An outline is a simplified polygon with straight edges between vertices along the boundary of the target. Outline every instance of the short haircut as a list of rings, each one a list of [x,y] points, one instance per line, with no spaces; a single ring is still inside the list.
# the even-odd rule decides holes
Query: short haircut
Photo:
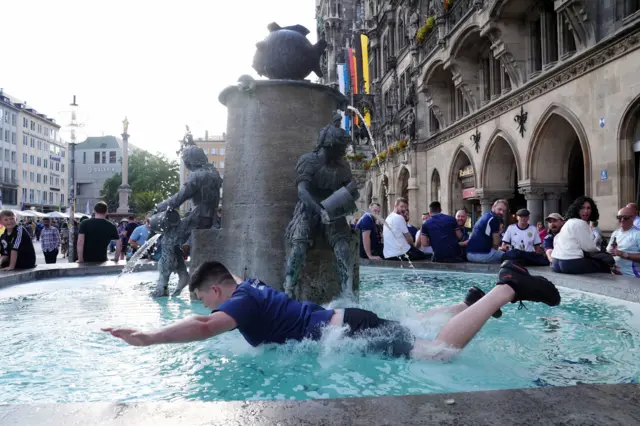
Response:
[[[99,214],[106,214],[108,210],[108,207],[106,203],[102,201],[99,201],[99,202],[95,204],[94,209],[95,212]]]
[[[399,205],[401,203],[409,204],[407,198],[401,197],[400,197],[396,199],[395,204],[395,205]]]
[[[376,206],[378,207],[382,207],[381,206],[379,203],[375,202],[374,202],[369,205],[369,209],[371,209]]]
[[[13,217],[17,216],[15,214],[12,210],[3,210],[1,211],[0,212],[0,219],[4,219],[6,217]]]
[[[436,212],[440,212],[441,210],[441,203],[437,201],[434,201],[430,203],[429,206],[430,211]]]
[[[195,271],[191,277],[189,284],[189,291],[193,292],[197,289],[203,288],[207,282],[211,282],[220,285],[224,284],[228,285],[233,284],[235,286],[236,282],[229,270],[221,263],[216,261],[207,261],[200,265]]]
[[[499,199],[494,202],[492,207],[494,208],[499,204],[504,204],[508,209],[509,205],[509,204],[507,200],[503,199]]]

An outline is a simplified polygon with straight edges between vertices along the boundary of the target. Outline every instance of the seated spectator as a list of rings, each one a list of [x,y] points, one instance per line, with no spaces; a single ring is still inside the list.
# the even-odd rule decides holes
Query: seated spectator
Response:
[[[552,261],[552,254],[554,246],[554,240],[555,236],[559,233],[564,224],[564,218],[558,213],[550,213],[545,220],[549,226],[549,230],[546,237],[543,241],[543,248],[546,256],[550,263]]]
[[[590,197],[579,197],[568,208],[565,223],[560,232],[555,236],[554,241],[552,268],[554,272],[572,274],[582,274],[602,272],[610,272],[616,261],[607,253],[600,253],[591,236],[589,222],[599,220],[599,213],[595,203]]]
[[[636,227],[639,231],[640,229],[640,216],[638,216],[638,205],[635,203],[630,203],[625,206],[632,209],[634,217],[634,227]]]
[[[466,210],[459,210],[456,214],[455,218],[461,232],[462,236],[458,244],[463,248],[463,252],[466,258],[466,249],[472,230],[471,228],[467,228],[466,225],[468,219],[468,215]]]
[[[430,214],[430,218],[423,223],[421,230],[421,246],[432,246],[434,254],[432,259],[437,262],[449,263],[460,262],[464,261],[462,254],[462,249],[459,244],[462,237],[462,233],[455,218],[442,213],[440,202],[434,201],[429,206]]]
[[[516,212],[518,222],[509,226],[506,231],[502,239],[502,250],[506,251],[505,258],[512,260],[517,261],[525,266],[548,266],[550,261],[543,255],[541,246],[542,242],[538,230],[533,225],[529,224],[530,212],[526,209],[521,209]]]
[[[378,219],[381,212],[381,206],[377,203],[372,203],[369,207],[369,209],[356,224],[356,228],[360,229],[360,257],[366,259],[380,260],[383,254],[382,231],[382,224],[380,224]]]
[[[634,227],[635,213],[632,208],[626,207],[619,211],[616,217],[620,226],[612,234],[607,250],[614,257],[620,273],[627,276],[632,276],[640,278],[640,231]]]
[[[403,215],[406,221],[409,232],[414,238],[414,242],[415,240],[415,236],[419,230],[414,226],[410,224],[410,215],[409,210],[406,210],[404,214]]]
[[[408,207],[408,203],[407,199],[402,197],[397,199],[394,205],[394,211],[386,218],[383,230],[383,252],[385,259],[392,260],[401,260],[405,259],[414,260],[419,260],[428,259],[427,255],[415,247],[413,238],[408,230],[404,214]]]
[[[426,213],[422,213],[422,223],[424,223],[428,218],[429,220],[430,215],[427,211]]]
[[[484,213],[476,223],[474,227],[467,246],[467,257],[468,261],[478,263],[501,263],[504,256],[504,252],[499,250],[501,243],[501,232],[500,227],[504,213],[508,210],[508,201],[500,199],[494,202],[491,211]]]
[[[145,244],[149,236],[150,226],[149,218],[148,215],[145,219],[145,224],[137,226],[132,232],[128,242],[132,249],[134,254],[141,246]]]
[[[548,233],[547,229],[546,228],[543,223],[544,222],[538,222],[537,225],[537,230],[539,234],[541,242],[542,240],[543,242]]]
[[[25,227],[16,223],[16,214],[11,210],[2,210],[0,213],[0,219],[5,229],[3,233],[0,237],[0,271],[10,271],[16,269],[26,269],[35,268],[36,264],[36,259],[35,252],[31,236]]]

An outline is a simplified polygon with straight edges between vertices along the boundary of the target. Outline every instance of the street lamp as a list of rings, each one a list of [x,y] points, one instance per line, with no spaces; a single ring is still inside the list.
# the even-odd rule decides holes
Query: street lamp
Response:
[[[69,246],[68,255],[71,262],[75,262],[76,258],[75,236],[76,232],[75,225],[75,147],[77,143],[77,137],[76,130],[83,126],[82,124],[78,123],[77,114],[78,105],[76,102],[76,97],[74,94],[73,101],[70,105],[71,107],[71,120],[68,125],[70,132],[70,139],[69,146],[70,150],[69,187],[68,195],[69,193]]]

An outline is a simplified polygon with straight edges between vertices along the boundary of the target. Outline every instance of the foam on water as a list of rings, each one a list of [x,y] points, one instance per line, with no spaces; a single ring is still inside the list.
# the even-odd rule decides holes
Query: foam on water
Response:
[[[134,348],[98,330],[106,326],[126,326],[145,329],[161,326],[193,314],[206,314],[208,310],[185,295],[179,298],[152,300],[148,295],[157,273],[127,274],[118,280],[112,276],[43,281],[0,289],[0,403],[115,401],[237,400],[242,399],[297,399],[410,394],[531,387],[583,383],[628,383],[640,377],[640,305],[574,291],[562,290],[563,303],[557,309],[530,303],[527,310],[517,310],[515,305],[506,306],[501,320],[490,320],[477,337],[452,362],[412,361],[365,353],[367,342],[361,339],[346,339],[338,328],[327,329],[320,341],[307,341],[251,348],[237,331],[202,342]],[[415,314],[437,306],[460,302],[467,288],[474,284],[489,291],[493,281],[489,275],[419,272],[419,281],[409,272],[362,267],[360,307],[374,311],[382,317],[402,321],[420,338],[433,339],[448,318],[445,314],[417,320]],[[348,301],[337,301],[336,305],[346,305]]]

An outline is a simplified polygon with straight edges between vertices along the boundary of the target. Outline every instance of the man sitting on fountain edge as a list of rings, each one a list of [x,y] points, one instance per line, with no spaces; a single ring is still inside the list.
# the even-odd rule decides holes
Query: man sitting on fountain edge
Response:
[[[265,343],[284,343],[288,340],[320,339],[324,326],[348,326],[347,336],[367,338],[369,350],[397,357],[406,357],[420,359],[445,359],[451,355],[450,350],[463,348],[492,316],[497,317],[501,315],[500,308],[505,304],[525,301],[542,302],[551,306],[560,304],[560,296],[555,286],[543,277],[531,276],[525,268],[510,261],[503,262],[496,285],[487,295],[476,286],[470,288],[462,303],[429,311],[420,315],[424,317],[445,311],[455,316],[446,323],[434,341],[417,339],[409,329],[397,322],[379,318],[375,313],[357,308],[337,309],[326,309],[312,302],[299,302],[255,279],[243,280],[229,272],[220,262],[210,261],[201,265],[192,276],[189,287],[207,307],[214,310],[210,315],[192,317],[166,327],[148,332],[125,328],[121,329],[107,328],[101,329],[134,346],[145,346],[163,343],[182,343],[207,339],[237,328],[250,345],[255,346]]]

